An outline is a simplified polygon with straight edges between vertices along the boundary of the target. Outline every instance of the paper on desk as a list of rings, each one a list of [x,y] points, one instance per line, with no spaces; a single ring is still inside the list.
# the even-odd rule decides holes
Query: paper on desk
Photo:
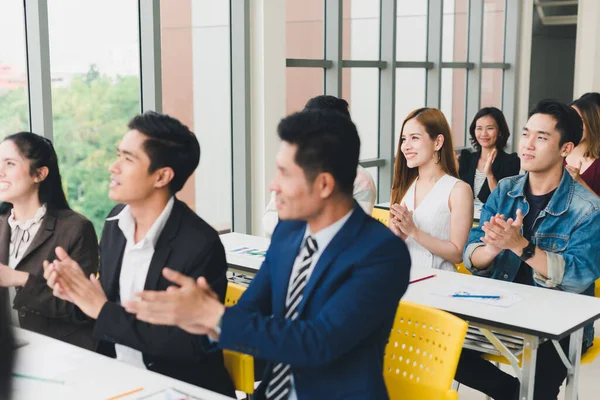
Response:
[[[76,398],[74,389],[68,385],[57,384],[55,383],[38,381],[27,379],[13,378],[12,398],[17,399],[34,399],[39,398],[39,393],[44,393],[46,399],[72,399]]]
[[[182,392],[173,388],[168,388],[168,389],[158,392],[142,398],[139,400],[197,400],[201,400],[197,398]]]
[[[227,251],[227,253],[232,254],[248,256],[264,259],[266,254],[266,250],[257,249],[257,248],[244,247],[240,247],[232,250]]]
[[[492,289],[478,289],[478,288],[463,286],[465,287],[457,287],[446,289],[432,293],[432,294],[447,297],[453,297],[454,294],[470,295],[500,296],[500,299],[478,298],[458,297],[455,299],[501,307],[509,307],[523,300],[522,297],[510,291],[496,288]]]

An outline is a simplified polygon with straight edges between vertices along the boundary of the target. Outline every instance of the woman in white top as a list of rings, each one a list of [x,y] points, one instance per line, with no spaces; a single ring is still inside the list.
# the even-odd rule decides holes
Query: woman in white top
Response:
[[[390,220],[390,227],[393,232],[406,241],[412,260],[412,265],[454,271],[455,265],[462,262],[462,254],[473,219],[473,194],[469,185],[459,180],[455,161],[450,128],[441,110],[430,108],[422,108],[409,113],[403,124],[394,169],[394,178],[391,195]]]

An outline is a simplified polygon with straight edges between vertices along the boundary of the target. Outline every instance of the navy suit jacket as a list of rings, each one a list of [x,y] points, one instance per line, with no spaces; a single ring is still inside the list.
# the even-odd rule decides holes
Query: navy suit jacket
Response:
[[[263,398],[274,362],[291,364],[298,399],[388,399],[382,372],[384,349],[388,339],[398,304],[408,285],[410,268],[410,257],[404,242],[383,225],[370,217],[355,203],[354,212],[321,255],[304,290],[304,297],[298,308],[299,316],[294,321],[284,318],[284,305],[293,264],[301,246],[307,223],[296,221],[282,221],[276,226],[264,263],[237,305],[227,309],[222,320],[219,347],[246,353],[268,361],[263,383],[257,390],[257,399]]]

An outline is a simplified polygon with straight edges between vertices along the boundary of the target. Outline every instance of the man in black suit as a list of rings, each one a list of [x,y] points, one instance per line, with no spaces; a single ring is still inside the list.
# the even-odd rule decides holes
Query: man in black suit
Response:
[[[199,144],[194,134],[185,126],[171,117],[153,112],[148,112],[131,119],[128,130],[118,147],[117,159],[111,166],[109,197],[120,204],[111,211],[106,221],[101,238],[99,277],[85,277],[78,264],[61,248],[57,248],[57,261],[45,265],[45,276],[57,297],[73,302],[89,317],[96,320],[93,336],[99,341],[98,351],[133,365],[144,368],[224,394],[234,395],[233,386],[223,363],[222,352],[206,353],[200,347],[196,337],[177,328],[154,325],[138,321],[121,306],[143,290],[166,290],[171,284],[160,274],[165,265],[195,278],[202,276],[212,285],[220,299],[224,300],[227,285],[225,252],[216,231],[174,196],[198,166],[200,154]]]

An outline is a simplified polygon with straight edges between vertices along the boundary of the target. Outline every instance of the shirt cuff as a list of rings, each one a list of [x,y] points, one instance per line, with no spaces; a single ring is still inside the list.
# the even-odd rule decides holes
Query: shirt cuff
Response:
[[[473,243],[468,245],[465,250],[463,260],[466,269],[470,271],[473,275],[482,276],[491,276],[494,267],[495,261],[492,261],[488,267],[484,268],[477,268],[472,265],[471,259],[472,255],[477,248],[485,246],[485,243],[479,242]]]
[[[541,274],[535,270],[533,277],[536,283],[543,287],[552,288],[557,288],[562,282],[564,277],[565,269],[565,260],[561,255],[554,253],[546,252],[548,277],[545,277]]]

